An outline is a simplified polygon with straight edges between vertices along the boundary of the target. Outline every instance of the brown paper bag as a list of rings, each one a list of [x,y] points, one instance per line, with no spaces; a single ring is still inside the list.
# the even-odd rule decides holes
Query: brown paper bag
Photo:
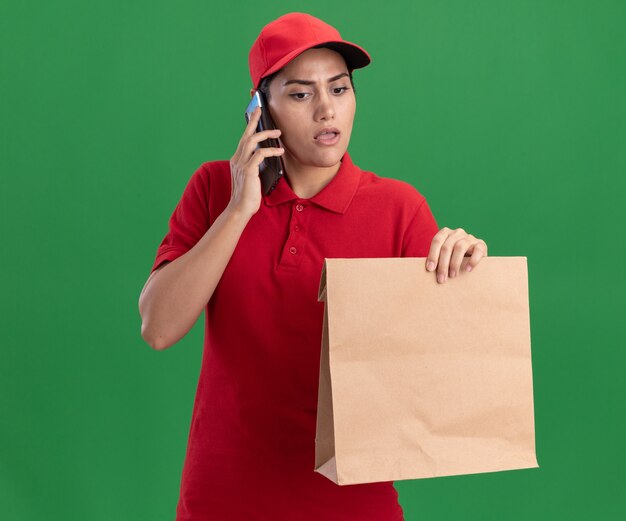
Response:
[[[340,485],[499,471],[536,467],[527,271],[527,257],[484,257],[472,272],[464,272],[440,285],[434,273],[425,271],[425,258],[324,259],[318,301],[325,301],[317,418],[315,470]]]

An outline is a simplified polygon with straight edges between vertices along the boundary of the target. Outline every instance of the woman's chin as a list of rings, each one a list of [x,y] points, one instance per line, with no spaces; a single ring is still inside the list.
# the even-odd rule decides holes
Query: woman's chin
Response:
[[[345,152],[344,147],[328,147],[328,149],[322,149],[313,151],[308,158],[311,165],[321,168],[329,168],[335,166],[339,162],[340,162]]]
[[[347,149],[339,144],[336,146],[322,148],[318,146],[312,149],[305,151],[305,154],[293,155],[287,148],[284,158],[285,166],[289,171],[289,164],[298,165],[304,167],[327,168],[331,168],[337,165],[341,160]]]

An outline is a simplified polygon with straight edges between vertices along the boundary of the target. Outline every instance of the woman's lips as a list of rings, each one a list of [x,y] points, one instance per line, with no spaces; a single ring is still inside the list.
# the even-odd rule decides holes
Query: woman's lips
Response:
[[[326,132],[319,135],[314,139],[317,144],[324,146],[331,146],[337,144],[339,140],[339,132]]]

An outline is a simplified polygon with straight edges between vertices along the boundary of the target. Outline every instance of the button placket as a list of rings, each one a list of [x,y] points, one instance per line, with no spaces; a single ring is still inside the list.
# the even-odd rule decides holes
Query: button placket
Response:
[[[297,269],[300,264],[306,240],[306,223],[310,214],[310,210],[307,204],[296,200],[292,207],[288,237],[283,249],[279,266],[288,268]]]

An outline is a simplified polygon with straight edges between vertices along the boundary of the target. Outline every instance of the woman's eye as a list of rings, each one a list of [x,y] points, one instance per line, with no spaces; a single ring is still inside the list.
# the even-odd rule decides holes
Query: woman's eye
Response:
[[[302,92],[300,93],[296,93],[290,94],[291,97],[297,100],[302,100],[307,99],[310,94],[311,93],[306,93]],[[346,91],[349,90],[349,87],[336,87],[331,90],[336,94],[342,94]]]

